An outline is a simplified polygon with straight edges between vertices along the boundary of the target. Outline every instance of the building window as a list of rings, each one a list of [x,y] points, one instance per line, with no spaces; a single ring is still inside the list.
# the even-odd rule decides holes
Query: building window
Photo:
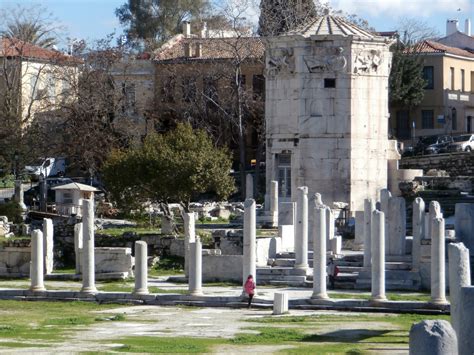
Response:
[[[452,108],[451,116],[452,118],[452,129],[453,131],[457,130],[457,112],[456,108]]]
[[[287,198],[291,196],[291,153],[283,152],[277,155],[278,167],[278,181],[279,197]]]
[[[434,127],[434,111],[432,110],[422,110],[422,129],[433,129]]]
[[[174,96],[175,86],[175,77],[173,76],[169,76],[164,80],[162,88],[162,93],[161,98],[162,96],[162,102],[166,102],[171,103],[175,102]]]
[[[453,67],[450,67],[450,90],[455,90],[455,71]]]
[[[324,88],[336,88],[336,79],[334,78],[325,78],[324,81]]]
[[[182,82],[183,88],[182,86],[183,94],[183,100],[186,102],[191,102],[195,100],[196,96],[197,88],[196,83],[196,79],[192,77],[185,77]]]
[[[252,84],[254,99],[259,100],[260,100],[264,99],[265,95],[265,79],[263,75],[253,75]]]
[[[131,113],[135,113],[136,111],[136,101],[135,84],[128,83],[122,83],[122,92],[123,96],[122,111],[124,113],[126,112]]]
[[[206,108],[214,110],[217,110],[218,104],[218,100],[217,81],[215,78],[211,77],[207,77],[203,79],[204,89],[204,97],[206,104]]]
[[[471,89],[471,93],[474,93],[474,71],[471,71],[470,74],[470,81]]]
[[[461,69],[461,91],[464,92],[465,92],[465,73],[464,69]]]
[[[434,89],[434,67],[432,66],[425,66],[423,69],[423,78],[426,82],[425,89]]]

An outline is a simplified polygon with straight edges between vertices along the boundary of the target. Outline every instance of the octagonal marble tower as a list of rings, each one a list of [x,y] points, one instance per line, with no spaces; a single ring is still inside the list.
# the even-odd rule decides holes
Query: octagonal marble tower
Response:
[[[269,40],[266,58],[266,137],[267,141],[266,160],[266,173],[267,191],[270,191],[270,180],[278,180],[280,201],[295,201],[297,186],[308,186],[310,194],[321,192],[324,203],[331,206],[333,202],[348,202],[351,211],[363,210],[364,198],[376,198],[378,190],[387,187],[387,162],[390,152],[390,146],[387,134],[388,128],[388,80],[391,64],[390,39],[377,36],[338,17],[327,15],[318,18],[304,27]]]

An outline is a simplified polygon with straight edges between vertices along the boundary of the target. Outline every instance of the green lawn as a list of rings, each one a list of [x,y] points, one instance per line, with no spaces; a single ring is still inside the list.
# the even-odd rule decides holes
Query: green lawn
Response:
[[[118,305],[99,305],[94,303],[78,302],[38,302],[18,301],[0,300],[0,340],[4,339],[8,342],[0,342],[0,346],[7,347],[25,347],[29,346],[40,347],[46,347],[65,340],[72,330],[82,326],[86,326],[98,321],[102,321],[106,314],[101,314],[102,318],[98,318],[94,311],[103,310],[110,310],[110,319],[118,320],[123,318],[118,317],[114,314],[113,309],[119,307]]]

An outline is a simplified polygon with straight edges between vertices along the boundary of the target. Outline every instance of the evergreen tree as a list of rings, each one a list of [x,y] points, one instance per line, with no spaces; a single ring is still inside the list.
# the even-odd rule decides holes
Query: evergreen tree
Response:
[[[181,31],[181,25],[183,21],[195,18],[199,18],[208,11],[210,5],[208,0],[129,0],[116,10],[116,14],[121,24],[127,27],[126,32],[129,41],[142,40],[154,44],[160,44]]]
[[[401,106],[409,108],[419,105],[423,99],[426,82],[423,77],[423,64],[419,57],[415,54],[410,54],[404,53],[400,50],[396,50],[393,56],[392,67],[389,79],[389,93],[390,103],[393,105]]]

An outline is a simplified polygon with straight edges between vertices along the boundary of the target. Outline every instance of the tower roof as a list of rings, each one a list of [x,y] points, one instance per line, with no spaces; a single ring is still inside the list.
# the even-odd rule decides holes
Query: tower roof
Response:
[[[352,36],[356,36],[365,39],[371,39],[378,38],[379,36],[359,27],[352,23],[341,17],[329,15],[323,15],[325,16],[318,17],[302,25],[297,28],[286,33],[286,35],[300,35],[304,37],[308,37],[320,35],[320,36],[335,35],[340,35],[345,37]]]

